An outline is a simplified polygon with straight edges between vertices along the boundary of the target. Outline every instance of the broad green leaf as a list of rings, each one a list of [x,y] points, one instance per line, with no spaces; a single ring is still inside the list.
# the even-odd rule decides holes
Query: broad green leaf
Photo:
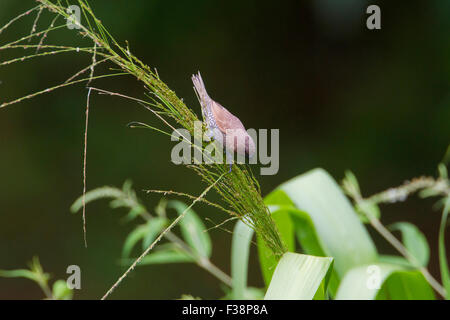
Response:
[[[374,264],[359,266],[350,270],[341,281],[336,297],[337,300],[358,300],[391,299],[435,299],[434,294],[429,284],[420,272],[416,270],[408,270],[398,265],[383,263],[374,263]]]
[[[255,231],[240,220],[236,224],[234,230],[232,240],[231,265],[232,287],[232,299],[237,299],[241,300],[246,298],[248,269],[248,264],[251,240]]]
[[[394,300],[434,300],[435,298],[434,292],[420,271],[416,270],[405,270],[403,271],[395,271],[385,281],[376,297],[377,300],[387,300],[385,299]]]
[[[273,300],[277,299],[284,300],[310,300],[314,298],[323,281],[325,280],[325,288],[332,266],[333,258],[327,257],[319,257],[287,252],[281,258],[276,268],[264,299],[269,300]]]
[[[319,287],[314,295],[313,300],[326,300],[326,291],[325,282],[324,280],[320,283]]]
[[[314,224],[311,218],[307,213],[296,208],[292,202],[284,192],[280,189],[274,191],[264,198],[265,202],[269,207],[272,212],[277,212],[277,214],[284,214],[289,215],[293,224],[296,237],[302,249],[302,252],[310,255],[321,256],[325,256],[325,254],[321,247],[321,245],[316,232]],[[335,295],[339,281],[339,279],[336,272],[333,267],[331,278],[327,288],[329,289],[331,294]],[[269,265],[266,270],[262,269],[266,286],[269,285],[274,268],[274,265]],[[276,203],[283,203],[283,205],[270,205]],[[259,245],[257,249],[261,249]]]
[[[288,251],[293,252],[295,251],[295,238],[294,228],[290,217],[288,213],[284,211],[280,210],[276,207],[269,206],[272,218],[277,226],[278,230],[283,241],[286,244]],[[258,251],[259,259],[264,280],[267,286],[269,284],[273,274],[277,265],[277,261],[273,253],[265,244],[263,239],[259,236],[257,238]]]
[[[322,256],[324,255],[321,245],[318,239],[314,224],[310,216],[305,212],[296,208],[294,204],[282,189],[277,189],[268,195],[264,199],[266,205],[268,205],[271,212],[282,211],[290,215],[292,223],[293,223],[296,236],[301,246],[308,254]]]
[[[68,287],[66,281],[62,280],[57,280],[53,285],[52,294],[55,299],[60,300],[71,300],[73,296],[73,291],[69,288]]]
[[[279,186],[275,192],[284,192],[290,203],[277,203],[271,202],[270,204],[288,205],[293,204],[298,209],[308,214],[313,222],[319,243],[324,255],[333,257],[335,268],[339,277],[343,277],[347,271],[357,266],[377,261],[377,254],[376,249],[367,231],[348,200],[332,177],[322,169],[314,169]]]
[[[450,210],[450,195],[446,201],[445,206],[443,210],[442,216],[439,233],[439,256],[441,276],[444,287],[446,291],[446,299],[450,301],[450,273],[446,255],[445,240],[445,230],[447,226],[448,215]]]
[[[341,281],[336,296],[336,300],[374,300],[382,284],[391,273],[397,270],[401,270],[401,267],[397,265],[375,263],[370,265],[357,266],[349,271],[347,273]]]
[[[426,238],[422,232],[414,225],[408,222],[398,222],[390,225],[389,229],[393,231],[397,230],[401,232],[402,236],[402,241],[405,246],[410,254],[416,259],[420,266],[426,266],[429,260],[430,250]]]
[[[200,256],[205,257],[210,257],[212,248],[211,242],[210,238],[202,221],[192,209],[189,209],[187,213],[184,217],[179,223],[182,233],[184,239]],[[168,208],[173,208],[180,214],[184,212],[188,206],[182,202],[175,200],[170,200],[167,205]]]

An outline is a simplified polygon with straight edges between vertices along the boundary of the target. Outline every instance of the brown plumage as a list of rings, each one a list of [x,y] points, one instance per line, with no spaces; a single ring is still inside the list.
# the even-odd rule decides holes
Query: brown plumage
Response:
[[[199,98],[201,104],[203,117],[209,131],[210,136],[221,143],[225,148],[227,153],[231,155],[237,153],[242,155],[246,154],[253,158],[256,150],[254,142],[250,135],[249,136],[241,121],[220,104],[210,98],[207,92],[199,71],[198,74],[192,76],[194,88]]]

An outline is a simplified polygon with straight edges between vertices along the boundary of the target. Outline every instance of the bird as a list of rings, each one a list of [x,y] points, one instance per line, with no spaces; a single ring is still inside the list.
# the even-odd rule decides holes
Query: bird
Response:
[[[239,118],[234,115],[220,104],[212,99],[208,94],[201,76],[200,71],[196,74],[192,75],[192,81],[194,85],[194,90],[197,94],[201,105],[203,119],[208,130],[209,137],[219,142],[225,150],[227,154],[227,159],[230,159],[230,163],[229,172],[231,172],[232,166],[232,161],[234,153],[242,155],[248,155],[250,159],[256,154],[256,147],[252,137],[248,134]]]

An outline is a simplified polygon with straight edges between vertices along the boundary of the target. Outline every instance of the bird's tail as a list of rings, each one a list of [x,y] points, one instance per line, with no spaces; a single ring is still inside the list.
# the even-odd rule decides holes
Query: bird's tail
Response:
[[[210,99],[202,79],[200,72],[199,71],[197,75],[192,75],[192,81],[194,85],[194,88],[200,100],[200,102],[205,102],[205,100]]]

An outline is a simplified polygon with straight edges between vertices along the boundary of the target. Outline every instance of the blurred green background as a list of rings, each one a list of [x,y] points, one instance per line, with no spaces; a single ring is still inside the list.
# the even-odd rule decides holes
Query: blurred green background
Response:
[[[339,181],[350,168],[359,179],[363,194],[368,195],[401,184],[404,180],[421,175],[434,175],[450,140],[450,38],[450,3],[446,1],[366,1],[362,0],[268,1],[228,1],[96,0],[90,2],[95,12],[116,39],[129,42],[132,52],[152,67],[156,67],[161,78],[200,115],[199,107],[189,76],[200,69],[211,96],[240,117],[247,128],[280,128],[280,170],[276,176],[258,176],[264,195],[284,181],[315,167],[323,167]],[[78,264],[82,271],[82,290],[76,291],[75,298],[100,298],[124,270],[118,264],[124,239],[134,225],[119,222],[125,212],[112,211],[105,200],[87,206],[88,249],[83,247],[81,215],[70,215],[69,207],[82,191],[82,159],[86,90],[82,84],[62,89],[0,110],[0,269],[23,268],[33,255],[38,255],[45,269],[57,278],[66,278],[67,265]],[[150,131],[128,129],[126,124],[135,120],[160,125],[154,116],[140,106],[118,98],[92,94],[89,120],[87,183],[89,189],[105,185],[121,186],[126,179],[132,180],[140,198],[151,211],[161,197],[142,193],[141,189],[169,189],[198,195],[205,187],[193,172],[170,162],[171,144],[166,137]],[[160,299],[177,298],[186,293],[205,298],[220,298],[223,292],[217,280],[194,264],[174,264],[137,268],[113,294],[112,298]],[[59,83],[90,63],[90,55],[79,53],[45,57],[0,68],[0,102],[8,101]],[[416,224],[426,235],[431,247],[430,271],[439,280],[437,238],[440,215],[431,209],[434,199],[420,200],[414,197],[406,202],[382,207],[382,220],[386,223],[406,220]],[[0,299],[36,299],[42,297],[40,289],[28,280],[0,278]],[[211,233],[213,244],[212,261],[229,274],[231,234],[215,228]],[[96,81],[92,85],[142,98],[144,88],[130,77]],[[35,1],[0,0],[0,25],[35,5]],[[30,34],[35,16],[31,15],[0,34],[0,45]],[[381,5],[382,30],[371,31],[366,28],[366,7],[370,4]],[[48,43],[56,42],[72,45],[83,40],[73,31],[65,29],[49,35]],[[252,252],[249,283],[254,286],[263,286],[255,252]],[[228,218],[210,207],[197,205],[196,212],[218,223]],[[394,253],[393,249],[371,230],[380,252]],[[21,49],[14,52],[0,52],[0,62],[27,53]],[[49,26],[51,18],[47,13],[39,20],[38,29]],[[210,200],[221,201],[212,192]],[[233,223],[224,227],[232,231]]]

